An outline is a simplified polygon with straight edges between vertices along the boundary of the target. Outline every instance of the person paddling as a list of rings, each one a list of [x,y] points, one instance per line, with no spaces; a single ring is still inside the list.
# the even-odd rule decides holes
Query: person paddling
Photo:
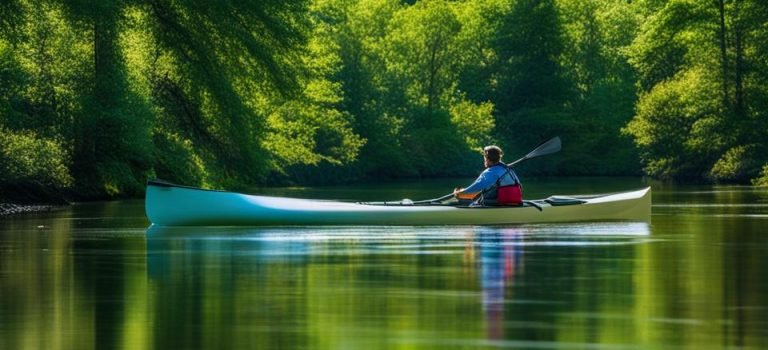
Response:
[[[469,200],[473,201],[472,205],[492,206],[503,205],[518,205],[522,204],[522,188],[519,179],[514,171],[504,163],[501,160],[503,153],[499,146],[491,145],[483,148],[484,162],[485,169],[471,185],[465,188],[455,188],[453,194],[458,200]]]

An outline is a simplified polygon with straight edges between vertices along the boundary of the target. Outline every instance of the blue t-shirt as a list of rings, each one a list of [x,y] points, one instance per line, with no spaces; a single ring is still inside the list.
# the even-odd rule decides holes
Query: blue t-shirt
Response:
[[[503,176],[507,171],[507,167],[500,163],[499,164],[486,168],[471,185],[465,188],[461,193],[478,193],[493,186],[499,178]],[[519,183],[519,180],[513,170],[509,169],[510,176],[505,176],[500,183],[501,186]]]

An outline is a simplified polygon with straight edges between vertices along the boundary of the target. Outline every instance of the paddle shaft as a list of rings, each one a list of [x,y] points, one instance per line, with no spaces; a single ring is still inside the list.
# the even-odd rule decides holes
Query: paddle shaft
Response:
[[[504,164],[509,168],[533,158],[554,153],[560,151],[561,147],[561,142],[560,138],[556,136],[542,143],[523,157],[513,162]],[[441,202],[454,196],[455,194],[451,193],[440,197],[432,199],[412,202],[415,204],[420,204],[437,202]]]

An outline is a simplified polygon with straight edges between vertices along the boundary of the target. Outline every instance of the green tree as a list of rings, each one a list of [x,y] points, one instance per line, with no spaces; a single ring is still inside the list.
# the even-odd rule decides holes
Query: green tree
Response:
[[[645,171],[653,176],[664,179],[683,178],[701,178],[705,176],[708,167],[712,165],[725,142],[724,137],[719,134],[723,111],[719,101],[719,87],[706,69],[688,71],[674,79],[668,80],[658,85],[651,91],[641,95],[637,108],[637,115],[627,126],[625,130],[634,136],[635,142],[640,148],[642,158],[645,164]]]
[[[73,163],[72,167],[79,193],[90,195],[114,195],[123,194],[134,195],[143,192],[143,184],[152,166],[150,132],[151,115],[145,103],[128,86],[125,74],[126,67],[119,43],[119,36],[124,26],[123,11],[133,1],[109,0],[96,3],[88,1],[71,0],[51,3],[60,3],[70,28],[59,28],[64,31],[72,30],[91,39],[89,60],[93,64],[80,76],[85,82],[80,94],[80,113],[73,115]]]
[[[765,104],[765,71],[757,68],[763,60],[757,53],[765,50],[763,25],[768,17],[765,5],[758,1],[710,2],[696,2],[677,0],[662,4],[650,4],[657,12],[649,12],[630,51],[632,64],[637,69],[639,85],[642,92],[638,106],[638,113],[625,129],[635,140],[642,152],[647,171],[652,175],[668,178],[709,178],[725,181],[745,181],[758,175],[760,164],[765,162],[765,111],[759,107]],[[657,124],[664,122],[681,127],[671,128]]]
[[[193,144],[196,155],[210,170],[203,182],[231,187],[263,182],[269,171],[270,154],[263,145],[267,130],[267,116],[270,102],[294,94],[299,88],[295,78],[300,71],[297,62],[306,36],[305,1],[248,1],[212,6],[208,2],[196,1],[169,2],[158,1],[149,3],[145,8],[150,15],[156,65],[148,68],[153,88],[153,100],[161,109],[163,122],[155,127],[161,133],[154,138],[164,138],[162,130],[174,131]]]
[[[94,91],[88,105],[94,111],[86,116],[78,130],[98,130],[96,138],[76,137],[75,165],[84,167],[77,178],[87,180],[90,167],[95,165],[104,182],[111,183],[109,176],[134,172],[132,176],[120,178],[117,183],[133,183],[138,191],[156,159],[156,170],[166,170],[157,175],[178,179],[174,171],[177,167],[163,163],[175,161],[166,153],[184,149],[180,162],[189,165],[184,173],[188,175],[202,166],[209,169],[204,177],[180,177],[184,180],[198,180],[230,187],[263,181],[269,170],[269,154],[262,146],[267,131],[264,104],[257,101],[297,90],[297,65],[289,63],[299,58],[299,48],[303,45],[306,25],[302,17],[306,4],[301,1],[249,1],[213,6],[206,2],[196,1],[169,2],[165,1],[110,1],[91,7],[88,2],[67,2],[73,18],[93,26],[95,66],[93,70]],[[129,86],[124,58],[129,54],[120,45],[120,36],[140,24],[147,27],[152,41],[150,67],[137,70],[150,76],[151,96],[136,95],[136,86]],[[138,21],[129,21],[125,16],[138,10],[147,14]],[[119,184],[111,187],[114,192],[126,191]],[[163,117],[153,120],[153,110]]]
[[[501,27],[494,37],[494,44],[499,60],[497,71],[498,84],[496,102],[499,113],[503,115],[525,108],[535,108],[560,103],[566,98],[569,88],[563,76],[562,68],[559,63],[559,58],[564,49],[563,35],[557,7],[554,0],[519,0],[514,2],[509,12],[504,15]]]
[[[574,130],[578,122],[566,102],[572,89],[564,74],[560,58],[564,49],[564,35],[558,9],[554,0],[539,1],[529,0],[514,1],[509,11],[503,14],[499,30],[494,34],[493,45],[497,58],[494,78],[495,84],[495,99],[497,118],[497,126],[496,133],[503,142],[508,153],[522,153],[532,145],[558,134],[568,140],[563,131]],[[535,164],[539,171],[555,172],[559,166],[554,162]]]
[[[452,8],[446,2],[435,0],[418,2],[397,12],[388,25],[388,33],[378,51],[386,65],[387,87],[390,92],[402,92],[401,114],[405,119],[405,125],[408,131],[405,135],[404,147],[409,150],[411,164],[421,175],[433,175],[458,161],[463,146],[450,120],[447,97],[457,76],[461,48],[456,45],[456,39],[461,27]]]
[[[571,127],[562,132],[572,140],[561,158],[571,173],[592,174],[621,174],[636,173],[640,171],[637,153],[630,139],[620,133],[621,128],[633,117],[636,99],[635,75],[624,53],[634,38],[635,29],[639,24],[639,17],[636,13],[637,6],[629,3],[600,0],[577,1],[559,0],[558,5],[564,36],[564,49],[561,59],[565,77],[574,89],[568,104],[575,121]]]
[[[309,177],[325,181],[330,181],[322,176],[331,169],[354,162],[365,140],[353,132],[352,125],[354,118],[350,113],[341,109],[343,92],[340,83],[331,80],[340,73],[341,60],[331,24],[322,20],[322,8],[313,8],[310,13],[312,20],[312,31],[302,62],[307,74],[299,79],[299,84],[302,88],[299,94],[289,100],[279,101],[268,119],[269,131],[265,140],[265,148],[275,155],[275,163],[272,168],[278,173],[285,174],[287,169],[292,167],[295,174],[287,173],[293,177],[304,173]]]
[[[336,79],[341,85],[343,92],[342,108],[354,116],[353,130],[367,141],[360,154],[359,172],[362,176],[385,177],[414,176],[415,174],[403,149],[404,115],[399,109],[404,104],[400,89],[389,90],[390,85],[385,83],[387,79],[385,59],[377,52],[388,34],[388,25],[396,13],[404,7],[399,0],[362,0],[360,1],[340,1],[327,7],[337,9],[332,22],[337,34],[335,38],[338,44],[341,67]]]
[[[342,66],[337,76],[343,90],[343,101],[341,106],[355,116],[354,131],[368,140],[361,152],[360,172],[376,177],[429,176],[450,174],[467,168],[462,166],[462,156],[470,151],[466,140],[481,139],[476,135],[493,127],[493,119],[487,104],[467,101],[465,94],[457,89],[460,74],[468,65],[467,56],[470,33],[466,33],[458,17],[469,18],[474,14],[464,10],[469,2],[426,1],[404,6],[397,1],[371,0],[355,2],[322,2],[326,21],[334,25]],[[480,116],[488,118],[484,123],[475,125],[467,121]],[[464,132],[472,133],[472,137],[465,137]]]
[[[58,139],[72,161],[70,165],[79,196],[107,196],[140,194],[146,177],[161,176],[190,183],[215,184],[229,187],[263,182],[281,154],[269,152],[267,140],[280,125],[268,125],[268,116],[292,101],[311,99],[304,91],[316,89],[315,73],[307,73],[300,59],[307,48],[307,3],[303,1],[250,1],[215,5],[202,1],[167,1],[113,0],[96,3],[78,0],[4,1],[0,9],[4,15],[0,24],[5,29],[0,39],[11,44],[28,86],[18,98],[3,97],[5,101],[17,101],[12,113],[4,113],[2,123],[14,130],[33,130],[45,137]],[[359,141],[345,129],[343,114],[314,123],[341,135],[344,148],[329,141],[313,150],[328,159],[348,161],[354,157]],[[321,110],[314,114],[330,115]]]
[[[460,75],[458,88],[472,101],[480,103],[493,100],[497,97],[494,93],[497,84],[498,54],[494,47],[494,36],[501,30],[503,16],[510,11],[511,2],[504,0],[478,0],[463,2],[457,9],[457,17],[462,26],[458,39],[461,45],[464,65],[460,71]]]
[[[59,191],[71,185],[72,178],[69,172],[69,156],[60,140],[39,135],[24,118],[24,113],[31,105],[24,94],[25,86],[31,78],[24,73],[21,65],[12,54],[7,44],[0,39],[0,180],[0,193],[4,193],[5,200],[42,201],[56,200]]]
[[[20,1],[16,0],[7,0],[0,3],[0,32],[7,33],[5,36],[9,36],[5,39],[17,40],[21,34],[16,30],[22,25],[24,20],[22,14],[22,5]]]

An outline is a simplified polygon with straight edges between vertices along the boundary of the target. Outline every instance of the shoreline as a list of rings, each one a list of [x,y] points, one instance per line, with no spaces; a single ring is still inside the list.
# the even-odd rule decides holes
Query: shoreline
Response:
[[[24,204],[4,203],[0,203],[0,217],[6,217],[20,215],[30,213],[37,213],[50,212],[62,208],[66,205],[37,204]]]

